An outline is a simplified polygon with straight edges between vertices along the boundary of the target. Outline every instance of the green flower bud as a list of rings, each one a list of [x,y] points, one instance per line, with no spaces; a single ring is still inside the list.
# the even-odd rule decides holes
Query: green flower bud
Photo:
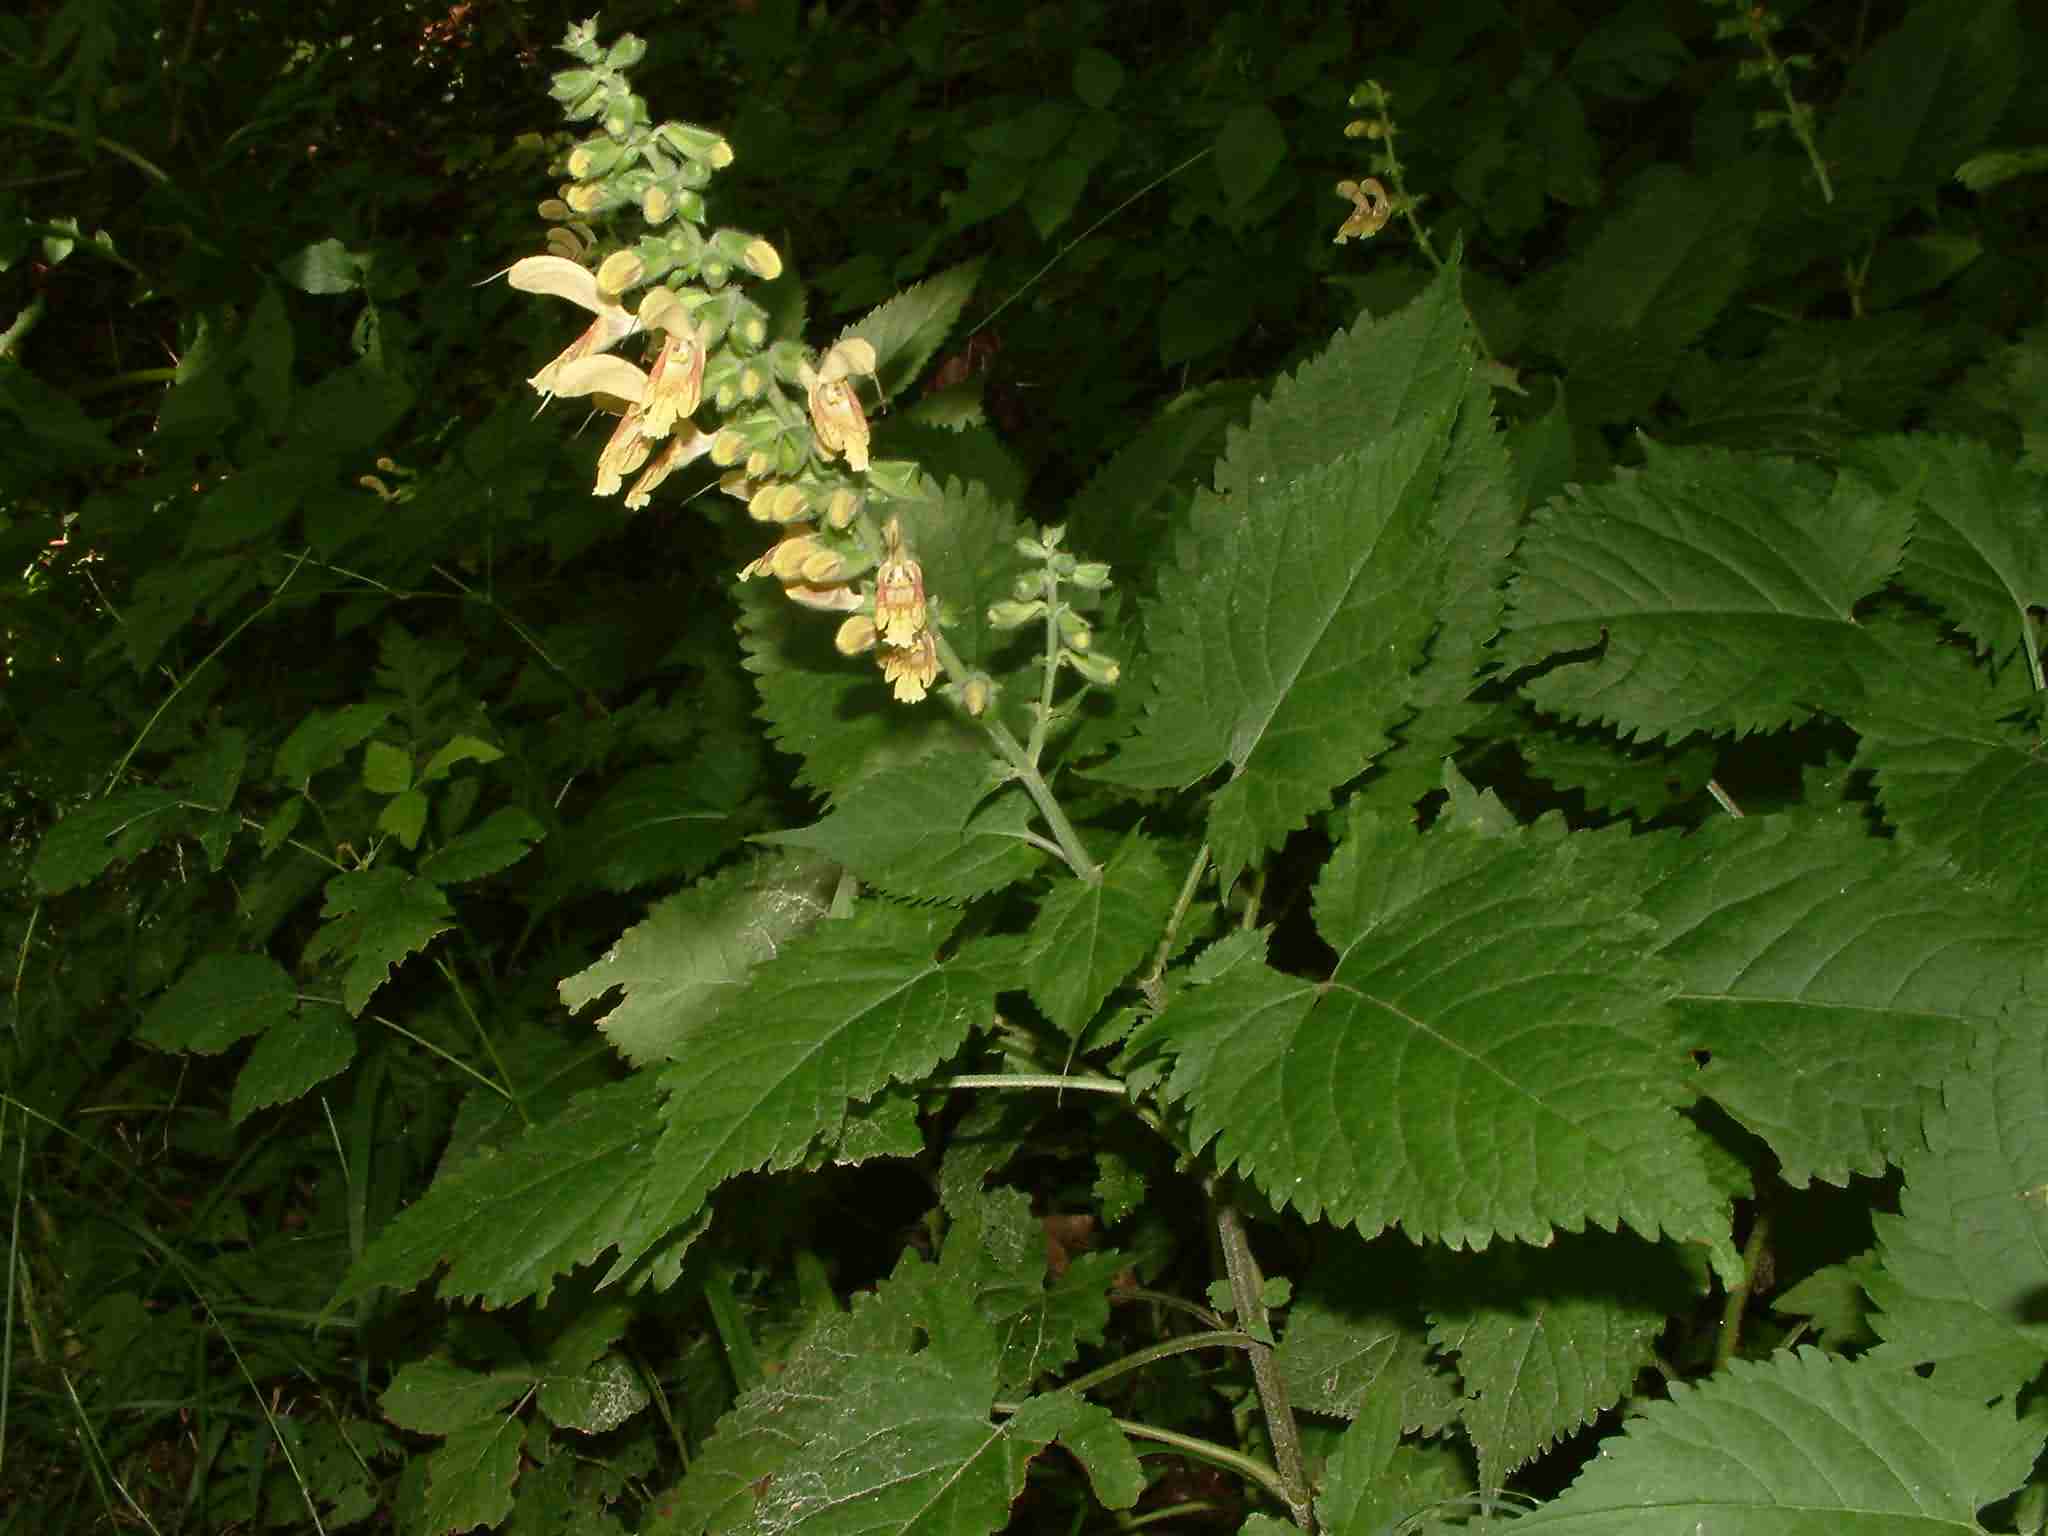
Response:
[[[710,456],[715,464],[723,467],[736,465],[749,454],[749,447],[743,435],[729,426],[720,430],[714,438]]]
[[[1086,681],[1099,686],[1113,686],[1120,678],[1120,667],[1114,660],[1100,655],[1085,655],[1069,649],[1062,649],[1059,658],[1060,664],[1070,667]]]
[[[992,628],[1005,631],[1020,628],[1043,615],[1047,607],[1043,600],[1023,601],[1010,601],[1004,600],[991,605],[987,611],[987,620]]]
[[[1023,601],[1031,600],[1041,596],[1044,590],[1043,579],[1037,576],[1025,575],[1017,577],[1013,585],[1013,593],[1018,600]]]
[[[661,124],[656,132],[665,143],[690,160],[701,162],[712,169],[721,169],[733,163],[733,150],[723,137],[709,129],[672,121]]]
[[[616,297],[641,284],[648,275],[647,265],[634,250],[619,250],[606,257],[597,270],[596,278],[599,289],[605,294]]]
[[[1092,644],[1092,631],[1084,619],[1071,609],[1062,606],[1057,616],[1057,626],[1063,639],[1077,651],[1088,651]]]
[[[766,391],[768,384],[768,377],[760,370],[753,367],[746,367],[738,374],[737,387],[742,397],[749,400],[759,399]]]
[[[622,35],[611,47],[605,58],[605,67],[614,70],[623,70],[635,67],[645,56],[647,45],[644,40],[633,34],[628,33]]]
[[[1044,561],[1051,553],[1045,544],[1029,536],[1021,536],[1015,542],[1016,550],[1026,558],[1035,561]]]
[[[862,498],[848,487],[835,488],[827,503],[825,517],[828,526],[836,530],[843,530],[854,524],[862,505]]]
[[[572,69],[559,72],[553,76],[549,89],[550,95],[560,103],[573,103],[586,97],[601,84],[596,71],[589,69]]]
[[[1111,585],[1111,567],[1105,562],[1077,562],[1067,578],[1072,584],[1085,590],[1096,591],[1102,590]]]
[[[977,674],[967,680],[960,692],[961,706],[969,716],[977,718],[985,713],[993,696],[993,684],[986,675]]]
[[[648,189],[641,199],[641,210],[643,218],[649,225],[658,225],[666,221],[675,211],[675,200],[671,193],[659,183]]]
[[[579,144],[571,150],[567,164],[568,174],[579,182],[604,177],[617,167],[626,154],[625,146],[609,138],[595,138]]]

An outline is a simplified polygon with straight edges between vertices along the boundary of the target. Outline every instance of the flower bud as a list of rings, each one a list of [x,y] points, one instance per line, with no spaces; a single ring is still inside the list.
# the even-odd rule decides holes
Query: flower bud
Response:
[[[1047,607],[1043,600],[1025,601],[1010,601],[1004,600],[991,605],[987,612],[987,618],[991,627],[1000,630],[1011,630],[1019,628],[1043,615]]]
[[[1040,596],[1045,591],[1041,577],[1029,575],[1018,576],[1013,585],[1013,595],[1020,601],[1028,601]]]
[[[661,225],[675,212],[675,199],[665,187],[658,183],[649,187],[641,200],[641,210],[643,218],[649,225]]]
[[[768,378],[758,368],[748,367],[742,369],[737,380],[737,387],[742,397],[748,400],[759,399],[767,390]]]
[[[847,619],[839,628],[834,638],[834,646],[842,655],[851,656],[861,654],[873,648],[876,643],[877,631],[873,619],[865,615],[856,615]]]
[[[767,569],[786,584],[801,581],[804,565],[815,555],[822,552],[816,542],[808,535],[798,535],[785,538],[775,546],[767,558]]]
[[[1092,631],[1084,619],[1072,610],[1063,606],[1057,616],[1057,626],[1063,639],[1077,651],[1088,651],[1092,644]]]
[[[568,173],[574,180],[583,181],[602,177],[616,168],[626,152],[624,146],[613,140],[601,137],[584,141],[573,148],[567,160]]]
[[[562,222],[573,218],[573,211],[559,197],[542,200],[537,209],[538,215],[544,220],[551,222]]]
[[[1050,553],[1046,545],[1028,535],[1019,537],[1015,542],[1015,547],[1019,554],[1032,561],[1044,561]]]
[[[1111,567],[1105,562],[1077,562],[1067,578],[1072,584],[1085,590],[1096,591],[1102,590],[1111,585]]]
[[[720,488],[724,493],[751,504],[751,499],[758,488],[739,470],[731,470],[720,478]]]
[[[645,56],[647,45],[643,39],[631,33],[625,33],[611,47],[605,56],[605,67],[614,70],[623,70],[635,67]]]
[[[577,101],[589,94],[600,83],[596,71],[589,69],[572,69],[559,72],[553,76],[549,89],[550,95],[559,102],[568,103]]]
[[[1069,649],[1062,649],[1059,658],[1061,664],[1070,667],[1089,683],[1101,686],[1113,686],[1120,678],[1120,668],[1114,660],[1100,655],[1085,655]]]
[[[775,472],[777,465],[776,455],[768,448],[760,448],[752,451],[746,461],[746,467],[750,477],[763,478]]]
[[[961,691],[960,698],[962,707],[969,716],[978,718],[985,712],[992,698],[992,682],[986,675],[976,674],[967,681]]]
[[[730,414],[740,402],[738,387],[734,380],[728,379],[717,384],[710,393],[716,408],[721,414]]]
[[[749,448],[745,438],[731,427],[721,429],[715,436],[711,454],[714,463],[722,467],[737,465],[749,454]]]
[[[596,276],[598,287],[605,294],[616,297],[641,284],[647,276],[647,265],[634,250],[620,250],[608,255],[598,268]]]
[[[781,486],[770,484],[757,488],[748,501],[748,515],[756,521],[767,522],[778,521],[773,513]]]
[[[569,230],[558,227],[549,231],[547,241],[548,253],[580,265],[587,249],[581,240]]]
[[[704,261],[700,267],[699,275],[705,286],[714,290],[722,289],[731,277],[731,266],[722,260],[712,258]]]
[[[784,482],[777,487],[775,497],[769,509],[772,521],[782,524],[803,520],[809,516],[811,510],[804,490],[795,484]]]
[[[846,487],[839,487],[832,492],[826,506],[825,519],[827,525],[837,530],[844,530],[853,524],[861,510],[862,500],[858,494]]]
[[[731,146],[721,136],[709,129],[672,121],[661,124],[655,133],[663,142],[690,160],[702,163],[713,169],[721,169],[731,164],[733,157]]]
[[[822,549],[803,560],[800,567],[801,578],[806,584],[821,585],[833,583],[842,580],[848,573],[846,561],[837,551]]]
[[[586,182],[569,187],[565,200],[573,212],[587,216],[603,212],[615,205],[617,200],[609,187],[603,182]]]

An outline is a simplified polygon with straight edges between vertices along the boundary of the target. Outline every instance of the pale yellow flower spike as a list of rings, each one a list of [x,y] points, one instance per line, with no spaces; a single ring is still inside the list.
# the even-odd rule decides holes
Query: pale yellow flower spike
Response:
[[[507,270],[507,281],[517,290],[563,298],[594,314],[596,318],[574,342],[527,382],[542,395],[561,393],[556,381],[561,370],[576,361],[606,352],[636,329],[639,323],[617,300],[601,291],[594,273],[579,263],[559,254],[524,258]]]

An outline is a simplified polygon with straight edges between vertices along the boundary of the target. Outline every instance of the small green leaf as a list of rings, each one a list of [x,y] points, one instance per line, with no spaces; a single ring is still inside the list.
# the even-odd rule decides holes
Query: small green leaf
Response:
[[[379,815],[376,825],[379,830],[395,837],[408,852],[415,849],[423,831],[430,808],[426,795],[418,789],[408,789],[388,802]]]
[[[393,967],[453,925],[453,914],[440,887],[387,866],[344,873],[326,882],[323,925],[307,943],[304,953],[309,962],[332,956],[344,961],[343,990],[349,1014],[359,1017],[373,992],[387,980]]]
[[[835,862],[802,853],[752,859],[659,902],[642,922],[627,930],[595,964],[562,980],[558,989],[564,1006],[576,1011],[619,987],[623,999],[597,1020],[597,1028],[634,1065],[672,1057],[735,996],[751,968],[777,955],[782,945],[823,918],[840,872]]]
[[[652,1399],[635,1368],[622,1355],[610,1354],[568,1375],[549,1374],[538,1392],[538,1406],[553,1424],[589,1435],[602,1434],[618,1427],[647,1406]]]
[[[278,750],[273,771],[278,778],[291,788],[302,788],[313,776],[342,762],[348,752],[379,728],[392,712],[390,704],[362,703],[331,711],[317,711],[303,718]]]
[[[43,895],[57,895],[94,879],[117,860],[132,857],[175,829],[175,823],[163,814],[180,807],[178,796],[147,786],[121,790],[109,796],[73,807],[43,838],[31,867],[31,877]]]
[[[875,347],[880,385],[885,398],[904,393],[946,339],[977,283],[983,261],[979,256],[903,290],[842,333],[841,340],[859,336]]]
[[[477,1372],[438,1357],[404,1364],[378,1400],[384,1416],[399,1427],[419,1434],[446,1435],[460,1429],[492,1420],[533,1385],[532,1373],[524,1371]]]
[[[432,754],[420,776],[422,782],[435,782],[446,776],[456,764],[465,761],[474,761],[485,764],[497,761],[504,756],[502,750],[492,744],[472,735],[458,734]]]
[[[145,1018],[137,1038],[160,1049],[218,1053],[248,1035],[261,1033],[288,1020],[297,1004],[297,990],[289,975],[266,955],[213,954],[202,957],[158,1000]]]
[[[345,1069],[356,1055],[356,1037],[348,1022],[329,1007],[313,1007],[275,1024],[257,1043],[235,1080],[230,1109],[230,1123],[239,1124],[257,1110],[297,1099],[314,1086]]]
[[[1263,103],[1248,103],[1239,107],[1225,122],[1215,141],[1215,161],[1218,178],[1227,200],[1241,207],[1263,189],[1288,153],[1285,130],[1274,113]]]
[[[392,743],[372,739],[365,748],[363,783],[373,793],[396,796],[412,787],[413,764],[410,753]]]
[[[525,1421],[513,1416],[454,1431],[428,1459],[425,1529],[437,1532],[467,1531],[479,1525],[497,1526],[511,1514],[514,1506],[513,1486],[517,1477],[525,1438]]]
[[[1088,47],[1080,50],[1076,56],[1073,73],[1073,86],[1075,93],[1085,104],[1098,110],[1107,108],[1125,82],[1124,66],[1111,55],[1098,48]]]
[[[481,824],[443,844],[420,863],[418,873],[422,877],[445,885],[480,879],[517,863],[546,832],[539,820],[517,807],[502,807]]]
[[[339,239],[330,238],[307,246],[283,260],[279,267],[280,274],[293,286],[308,294],[329,295],[352,291],[362,287],[371,258],[350,251]]]
[[[1033,922],[1020,963],[1020,973],[1033,998],[1054,1023],[1070,1035],[1078,1035],[1106,999],[1160,941],[1176,895],[1176,880],[1167,870],[1156,845],[1133,832],[1104,865],[1100,881],[1062,880],[1046,898]]]

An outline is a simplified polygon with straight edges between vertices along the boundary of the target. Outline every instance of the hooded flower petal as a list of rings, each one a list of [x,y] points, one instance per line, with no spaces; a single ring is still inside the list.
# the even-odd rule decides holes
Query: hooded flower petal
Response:
[[[886,531],[888,550],[878,569],[876,580],[876,623],[884,644],[896,647],[909,647],[926,627],[927,609],[921,565],[902,547],[899,525],[892,519]]]
[[[598,473],[593,495],[608,496],[616,493],[622,488],[624,477],[640,469],[650,455],[652,443],[643,430],[641,409],[636,404],[622,417],[598,460]]]
[[[644,402],[648,435],[659,438],[667,436],[692,415],[701,403],[701,389],[706,360],[701,340],[693,327],[682,333],[670,332],[647,375],[648,384]]]
[[[672,436],[640,476],[625,498],[625,506],[637,510],[649,504],[651,492],[674,471],[685,466],[708,453],[712,439],[711,435],[692,429],[689,433]]]
[[[865,472],[869,463],[869,429],[851,376],[862,373],[872,373],[877,363],[873,345],[857,337],[839,343],[827,352],[816,369],[805,363],[798,372],[807,393],[816,441],[827,459],[843,454],[851,468]]]
[[[627,360],[613,356],[597,356],[577,359],[560,367],[553,382],[552,393],[565,397],[595,396],[606,397],[632,405],[642,404],[649,388],[649,375]]]
[[[558,255],[528,257],[513,264],[506,274],[508,282],[520,291],[561,297],[591,312],[596,318],[574,342],[528,381],[541,394],[560,393],[556,381],[559,371],[573,362],[607,351],[639,326],[634,316],[600,289],[595,274],[579,263]]]

